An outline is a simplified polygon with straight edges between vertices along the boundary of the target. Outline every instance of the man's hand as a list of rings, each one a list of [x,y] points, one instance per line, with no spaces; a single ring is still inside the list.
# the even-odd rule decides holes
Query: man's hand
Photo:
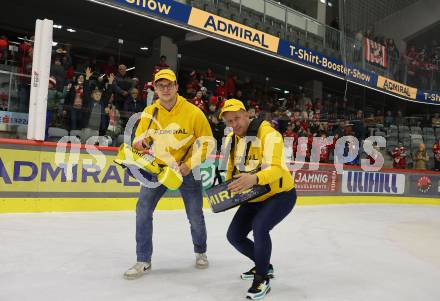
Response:
[[[191,170],[185,163],[181,163],[179,166],[179,170],[182,175],[182,176],[186,176],[190,174]]]
[[[141,151],[141,152],[149,149],[149,148],[145,143],[143,139],[140,139],[136,141],[132,144],[132,148],[136,150]]]
[[[90,67],[87,67],[85,71],[86,75],[86,80],[89,80],[93,73]]]
[[[228,187],[232,192],[236,193],[240,193],[250,188],[258,183],[258,177],[254,174],[246,173],[242,173],[235,176],[233,177],[237,180],[232,181],[228,186]]]
[[[108,83],[111,85],[113,82],[115,78],[115,75],[112,73],[110,73],[108,77]]]

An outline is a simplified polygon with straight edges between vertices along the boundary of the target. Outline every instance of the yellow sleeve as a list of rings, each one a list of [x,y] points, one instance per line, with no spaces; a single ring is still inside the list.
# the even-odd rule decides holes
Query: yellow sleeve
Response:
[[[151,137],[147,136],[147,128],[151,120],[152,113],[148,112],[148,108],[146,108],[142,113],[141,118],[138,125],[135,133],[135,137],[133,141],[133,143],[139,140],[140,139],[144,139],[145,145],[149,145],[153,142],[152,141]],[[154,123],[153,121],[152,125],[152,127]]]
[[[202,147],[197,147],[195,154],[190,149],[190,156],[186,159],[184,163],[191,169],[203,163],[206,159],[208,154],[211,153],[215,144],[212,144],[214,140],[210,125],[205,115],[201,110],[197,109],[197,112],[195,117],[196,119],[194,122],[194,129],[195,139],[199,138],[204,137],[201,141],[203,142]],[[211,143],[207,142],[207,141],[212,139]]]
[[[272,130],[262,135],[263,137],[262,141],[263,155],[261,169],[260,171],[256,173],[258,180],[258,185],[265,185],[276,181],[280,179],[283,175],[283,166],[284,148],[283,141],[282,137],[280,133],[272,129]]]
[[[233,177],[234,165],[232,153],[231,149],[228,154],[224,154],[227,156],[228,156],[227,170],[226,173],[226,180],[228,180],[232,178]],[[232,137],[227,141],[225,141],[225,145],[227,145],[230,143],[231,139],[235,139],[235,137],[233,134]]]

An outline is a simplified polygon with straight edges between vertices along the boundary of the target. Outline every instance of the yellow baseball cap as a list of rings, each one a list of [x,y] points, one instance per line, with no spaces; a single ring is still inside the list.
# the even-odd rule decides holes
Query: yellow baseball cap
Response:
[[[222,118],[223,113],[231,111],[237,111],[242,110],[246,111],[246,109],[244,105],[240,100],[234,99],[233,98],[231,99],[226,100],[220,112],[219,117],[220,118]]]
[[[154,81],[155,82],[161,79],[166,79],[171,81],[174,82],[176,81],[176,76],[174,72],[170,69],[162,69],[155,74]]]

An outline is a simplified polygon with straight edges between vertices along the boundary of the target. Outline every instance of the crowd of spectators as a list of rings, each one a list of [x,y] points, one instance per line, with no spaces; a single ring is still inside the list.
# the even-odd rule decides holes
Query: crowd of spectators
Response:
[[[364,112],[356,108],[355,103],[344,98],[328,94],[324,101],[318,98],[312,99],[306,91],[300,87],[295,91],[291,91],[287,94],[278,92],[266,93],[247,77],[242,82],[236,74],[230,74],[224,78],[217,76],[210,67],[205,70],[186,69],[181,72],[180,79],[181,92],[207,115],[219,144],[223,135],[224,124],[217,118],[217,114],[224,100],[232,97],[243,101],[254,118],[259,117],[265,118],[269,122],[286,137],[293,138],[292,146],[286,150],[292,160],[300,158],[306,162],[318,157],[320,162],[325,163],[333,162],[333,152],[337,139],[343,136],[352,136],[357,138],[360,143],[367,137],[376,133],[379,124],[384,130],[394,126],[402,126],[407,125],[409,119],[404,116],[400,110],[395,112],[378,110],[365,116]],[[424,146],[420,145],[419,149],[413,153],[405,148],[402,143],[383,153],[390,159],[390,167],[402,169],[409,168],[428,169],[430,165],[420,163],[424,160],[435,162],[435,168],[439,169],[440,155],[440,140],[431,146],[433,156],[421,156],[419,152]],[[429,118],[421,119],[412,124],[416,126],[438,128],[440,134],[440,117],[436,114]],[[312,144],[314,138],[321,138],[322,143],[329,136],[334,136],[333,142],[328,145],[322,145],[318,154],[312,154]],[[359,165],[361,158],[369,158],[372,164],[376,159],[362,154],[348,164]],[[350,148],[355,146],[349,142],[345,146],[344,155],[347,155]],[[406,154],[411,155],[412,160],[406,160]]]
[[[408,124],[401,111],[391,111],[363,112],[356,103],[341,96],[326,94],[323,99],[311,97],[311,93],[300,86],[290,91],[278,91],[269,89],[245,76],[240,77],[239,73],[231,73],[221,76],[212,68],[198,71],[182,65],[179,75],[180,93],[206,114],[219,145],[224,134],[225,125],[218,117],[218,112],[224,100],[233,97],[243,101],[253,117],[261,117],[267,120],[286,137],[293,138],[292,147],[286,150],[292,160],[300,158],[306,161],[311,161],[313,138],[334,137],[334,142],[341,136],[354,136],[361,142],[367,137],[375,133],[377,124],[382,124],[386,128]],[[79,60],[74,58],[69,45],[61,45],[54,50],[52,57],[51,75],[49,83],[47,123],[46,128],[52,127],[65,129],[69,132],[87,129],[111,138],[112,145],[117,145],[118,137],[122,134],[128,119],[134,114],[141,111],[155,99],[154,89],[151,81],[141,83],[137,77],[128,75],[125,64],[117,64],[114,56],[109,56],[105,61],[94,58]],[[394,168],[420,168],[424,166],[421,162],[428,157],[413,153],[401,144],[387,152]],[[19,72],[30,75],[32,67],[32,38],[19,44]],[[320,162],[325,163],[332,162],[335,143],[322,147],[318,155]],[[428,160],[435,160],[435,167],[439,169],[440,153],[440,145],[437,141],[436,145],[427,145],[433,155]],[[166,57],[162,56],[151,72],[150,80],[159,69],[169,68]],[[440,127],[440,119],[435,115],[431,120],[423,120],[423,127]],[[25,77],[19,83],[23,95],[29,92],[30,78]],[[19,101],[19,106],[28,106],[28,95]],[[358,165],[363,154],[350,163]],[[346,143],[346,152],[354,145]],[[0,53],[2,49],[3,35],[0,39]],[[420,152],[426,151],[424,147],[420,146]],[[394,45],[392,40],[387,45]]]
[[[386,51],[388,76],[400,82],[419,88],[426,90],[436,90],[440,88],[440,44],[434,39],[429,44],[421,45],[417,45],[409,42],[405,51],[399,52],[394,39],[377,34],[372,29],[368,29],[365,33],[360,33],[355,34],[362,40],[362,36],[385,46]]]

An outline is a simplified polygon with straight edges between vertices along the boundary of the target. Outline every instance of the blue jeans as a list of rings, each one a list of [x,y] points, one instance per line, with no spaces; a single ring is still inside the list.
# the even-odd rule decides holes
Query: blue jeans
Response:
[[[162,185],[153,189],[142,186],[136,208],[136,247],[137,261],[150,262],[153,250],[152,236],[153,232],[153,213],[159,200],[167,190],[165,186]],[[202,208],[203,204],[202,187],[201,181],[196,181],[192,173],[183,178],[183,184],[179,189],[183,199],[188,220],[190,224],[191,234],[195,253],[205,253],[207,248],[207,235],[204,217]],[[157,177],[153,177],[153,182],[157,181]]]
[[[227,239],[238,251],[250,259],[255,263],[257,275],[266,275],[269,267],[272,249],[272,244],[269,232],[289,214],[295,206],[296,200],[296,191],[294,187],[292,190],[276,194],[264,201],[253,203],[246,203],[240,206],[232,220],[227,233]],[[253,230],[254,241],[250,240],[247,236]]]

